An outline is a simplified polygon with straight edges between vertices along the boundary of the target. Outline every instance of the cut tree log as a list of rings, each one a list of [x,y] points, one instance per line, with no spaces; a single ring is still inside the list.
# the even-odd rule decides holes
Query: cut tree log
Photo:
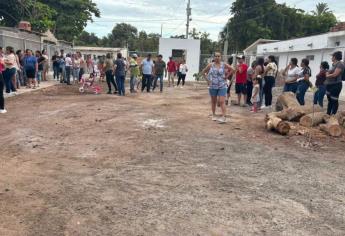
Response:
[[[300,107],[300,105],[297,100],[295,94],[291,92],[285,92],[278,97],[276,105],[276,109],[277,111],[281,111],[287,108],[295,108]]]
[[[293,108],[288,108],[284,109],[279,117],[284,120],[293,121],[294,121],[298,122],[302,116],[310,114],[314,112],[314,113],[318,112],[322,112],[323,110],[321,107],[317,106],[301,106]]]
[[[279,96],[277,100],[276,106],[276,110],[279,111],[284,111],[284,117],[279,117],[284,120],[295,121],[299,121],[301,117],[310,113],[315,112],[321,112],[322,108],[317,105],[315,106],[301,106],[298,102],[294,93],[290,92],[285,92]]]
[[[324,120],[324,119],[326,115],[324,112],[317,112],[315,113],[313,115],[313,113],[305,115],[300,119],[300,125],[304,126],[305,127],[310,127],[317,126],[325,121]]]
[[[345,128],[345,111],[341,111],[343,112],[338,112],[338,114],[336,115],[336,119],[337,118],[340,125],[341,126]]]
[[[327,124],[322,124],[320,125],[320,129],[325,132],[329,135],[333,137],[338,137],[342,135],[342,129],[340,125],[339,124],[338,119],[334,116],[326,116],[325,115],[324,120],[326,123]]]
[[[280,134],[285,135],[287,135],[289,132],[291,128],[288,122],[284,121],[280,118],[278,116],[282,114],[278,112],[273,112],[266,115],[266,117],[265,122],[266,120],[266,129],[271,131],[275,131]]]

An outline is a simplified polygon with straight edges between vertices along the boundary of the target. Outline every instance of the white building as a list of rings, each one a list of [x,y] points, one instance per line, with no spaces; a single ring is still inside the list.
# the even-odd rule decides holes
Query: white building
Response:
[[[200,40],[188,39],[163,38],[160,38],[159,43],[159,52],[163,57],[166,63],[171,55],[176,61],[180,60],[184,58],[186,61],[187,66],[189,70],[186,79],[190,81],[195,79],[192,74],[199,73],[200,55]]]
[[[116,59],[117,53],[121,53],[123,57],[128,57],[128,49],[126,48],[115,48],[97,47],[80,46],[76,46],[72,48],[75,50],[73,51],[77,51],[81,52],[82,55],[91,55],[91,56],[96,58],[100,56],[104,56],[108,53],[110,53],[114,59],[115,57]]]
[[[268,57],[269,55],[273,55],[277,58],[279,70],[284,69],[288,64],[291,58],[297,58],[300,63],[303,58],[309,59],[312,72],[312,76],[311,80],[314,84],[316,78],[315,77],[319,71],[320,63],[323,61],[327,61],[332,65],[331,56],[333,52],[338,51],[345,53],[345,31],[340,31],[336,32],[330,32],[318,35],[281,41],[262,44],[259,40],[245,50],[245,55],[248,57]],[[341,97],[345,100],[345,87],[343,86]],[[254,55],[250,48],[256,48],[256,52]]]

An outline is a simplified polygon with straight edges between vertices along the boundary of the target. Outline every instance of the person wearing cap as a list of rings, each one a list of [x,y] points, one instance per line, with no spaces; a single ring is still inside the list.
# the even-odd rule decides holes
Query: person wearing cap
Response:
[[[174,83],[174,79],[176,75],[176,70],[177,66],[175,61],[174,61],[172,57],[169,57],[169,62],[167,63],[168,77],[168,87],[170,87],[172,83],[173,88],[175,86]]]
[[[247,90],[246,86],[247,80],[247,74],[248,66],[244,63],[245,59],[245,56],[237,56],[238,63],[237,67],[236,76],[236,83],[235,87],[236,93],[238,96],[238,101],[237,105],[240,105],[242,94],[243,96],[243,102],[244,100],[243,106],[246,106],[247,97],[246,99]]]
[[[148,93],[150,93],[151,86],[152,82],[153,72],[154,64],[152,60],[152,55],[150,54],[148,54],[146,59],[143,60],[141,64],[140,68],[142,72],[143,77],[142,84],[142,89],[141,87],[142,93],[144,90],[146,86],[146,88]]]
[[[137,82],[137,79],[139,75],[140,71],[139,72],[139,67],[137,62],[137,58],[138,58],[137,54],[133,54],[130,60],[130,66],[129,64],[130,72],[130,92],[132,93],[136,93],[135,86]]]
[[[157,60],[155,63],[154,70],[155,78],[153,88],[153,92],[157,86],[157,82],[159,78],[160,81],[160,92],[163,92],[163,80],[164,76],[166,79],[167,75],[167,71],[166,64],[162,59],[163,57],[162,55],[158,55]]]

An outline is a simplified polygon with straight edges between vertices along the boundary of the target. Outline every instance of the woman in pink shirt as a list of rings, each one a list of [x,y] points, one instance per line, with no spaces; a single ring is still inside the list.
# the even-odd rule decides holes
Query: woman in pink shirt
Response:
[[[0,46],[0,114],[3,114],[7,112],[5,109],[4,104],[4,98],[3,94],[4,84],[3,74],[2,73],[4,69],[4,61],[2,52],[2,48]]]

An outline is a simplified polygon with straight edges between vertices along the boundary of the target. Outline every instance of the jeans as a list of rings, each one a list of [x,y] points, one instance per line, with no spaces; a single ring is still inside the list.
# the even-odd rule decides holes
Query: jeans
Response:
[[[70,66],[66,66],[65,68],[66,74],[65,72],[66,75],[64,83],[65,82],[68,84],[70,84],[70,80],[72,69],[72,67]]]
[[[125,96],[125,76],[116,76],[116,80],[118,87],[118,95],[123,96]]]
[[[111,85],[111,83],[114,87],[115,93],[118,89],[114,79],[113,71],[111,70],[107,70],[105,74],[106,74],[106,80],[108,87],[108,93],[111,93],[112,88]]]
[[[326,88],[326,92],[328,100],[327,114],[330,115],[334,115],[337,113],[339,105],[339,101],[338,101],[342,88],[342,82],[340,83],[327,85]]]
[[[6,93],[10,93],[11,91],[14,92],[16,91],[15,85],[12,80],[13,76],[15,76],[16,72],[16,68],[14,68],[8,69],[8,68],[4,71],[3,72],[3,77],[5,84],[6,89]]]
[[[258,78],[259,84],[259,89],[260,87],[259,93],[259,97],[260,99],[257,105],[261,107],[263,103],[264,96],[264,92],[265,80],[262,78]]]
[[[143,92],[146,86],[147,92],[150,92],[151,86],[152,75],[150,74],[143,74],[142,85],[142,90],[141,88],[142,92]]]
[[[135,86],[137,82],[137,76],[131,75],[130,80],[130,92],[134,92],[135,90]]]
[[[154,84],[153,89],[154,91],[157,86],[157,81],[160,80],[160,92],[164,91],[163,90],[163,75],[157,75],[154,81]]]
[[[4,74],[0,73],[0,110],[4,110],[4,97],[3,93],[4,87],[4,82],[3,75]]]
[[[62,82],[66,81],[66,69],[65,65],[60,65],[59,68],[59,73],[61,73],[60,78],[60,82]]]
[[[38,70],[37,75],[37,81],[39,85],[42,80],[42,72],[44,71]]]
[[[185,82],[186,74],[184,74],[180,73],[178,78],[178,82],[177,85],[178,87],[182,79],[182,86],[186,85],[185,84]]]
[[[18,84],[17,86],[19,87],[18,85],[22,86],[23,86],[25,85],[23,71],[21,70],[17,70],[17,84]]]
[[[323,103],[324,97],[326,93],[326,86],[324,85],[319,85],[317,88],[317,90],[314,95],[314,105],[319,104],[320,107],[323,107]]]
[[[72,74],[73,78],[73,82],[78,81],[79,81],[79,78],[80,68],[73,68],[73,73]]]
[[[82,77],[84,74],[85,73],[84,68],[80,68],[79,72],[79,76],[78,80],[79,82],[82,78]]]
[[[298,84],[297,85],[297,81],[296,83],[285,84],[284,87],[284,92],[291,92],[296,93]]]
[[[272,104],[272,98],[273,98],[272,94],[272,90],[275,82],[275,78],[271,76],[267,76],[264,78],[265,82],[263,89],[265,97],[265,106],[271,106]]]
[[[247,102],[246,100],[247,104],[251,104],[252,93],[253,87],[253,82],[251,80],[247,80]]]
[[[59,73],[60,75],[59,70],[59,65],[53,65],[53,78],[59,80]]]
[[[305,104],[305,95],[309,87],[309,84],[304,80],[302,80],[298,82],[298,85],[296,93],[296,97],[300,105],[304,106]]]

